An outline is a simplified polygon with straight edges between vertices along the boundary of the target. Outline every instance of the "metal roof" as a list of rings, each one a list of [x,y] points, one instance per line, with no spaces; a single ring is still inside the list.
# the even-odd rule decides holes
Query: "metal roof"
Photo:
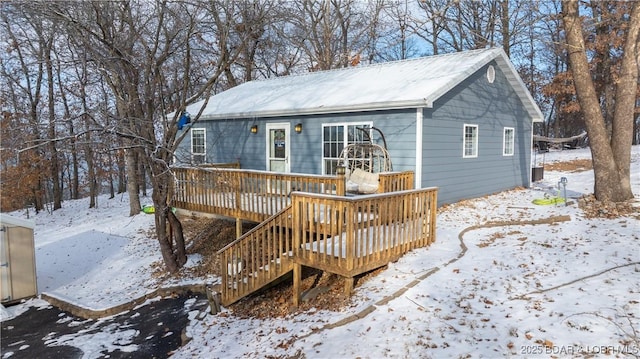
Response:
[[[200,120],[268,117],[390,109],[425,107],[432,107],[433,102],[487,64],[494,60],[505,75],[534,121],[542,121],[543,115],[503,50],[497,48],[461,52],[390,62],[260,80],[248,82],[212,96],[202,114]],[[187,111],[192,114],[198,113],[205,100],[188,106]]]

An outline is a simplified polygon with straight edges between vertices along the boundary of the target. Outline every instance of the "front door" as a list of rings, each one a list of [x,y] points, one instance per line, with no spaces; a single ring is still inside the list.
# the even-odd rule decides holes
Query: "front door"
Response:
[[[290,173],[290,165],[289,161],[290,151],[290,123],[273,123],[266,125],[266,136],[267,150],[266,148],[267,160],[266,167],[267,171],[281,172]]]

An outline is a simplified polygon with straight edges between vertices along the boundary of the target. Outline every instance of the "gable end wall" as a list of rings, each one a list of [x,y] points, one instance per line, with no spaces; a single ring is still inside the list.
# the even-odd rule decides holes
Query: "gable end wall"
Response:
[[[452,203],[462,199],[478,197],[521,186],[528,186],[531,149],[531,120],[522,103],[498,67],[493,63],[497,73],[493,85],[486,80],[486,66],[453,89],[434,104],[433,109],[424,109],[424,134],[422,180],[422,187],[436,186],[440,188],[438,196],[439,204]],[[478,158],[463,158],[463,124],[478,125]],[[503,156],[503,131],[505,127],[515,128],[515,147],[513,156]]]

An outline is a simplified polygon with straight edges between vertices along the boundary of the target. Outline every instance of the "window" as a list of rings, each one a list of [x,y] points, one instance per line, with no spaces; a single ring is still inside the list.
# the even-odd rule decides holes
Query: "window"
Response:
[[[486,74],[488,82],[491,84],[494,83],[495,79],[495,68],[491,65],[489,66],[488,66]]]
[[[463,158],[474,158],[478,156],[478,125],[468,125],[464,124],[464,129]]]
[[[347,144],[360,143],[369,143],[370,129],[373,123],[352,123],[348,124],[329,124],[323,125],[323,174],[336,174],[336,169],[340,155],[343,149]]]
[[[509,127],[505,127],[504,129],[503,144],[503,156],[513,156],[514,154],[514,137],[515,133],[514,128]]]
[[[192,164],[201,164],[206,162],[206,129],[202,128],[192,128],[191,131],[191,160]]]

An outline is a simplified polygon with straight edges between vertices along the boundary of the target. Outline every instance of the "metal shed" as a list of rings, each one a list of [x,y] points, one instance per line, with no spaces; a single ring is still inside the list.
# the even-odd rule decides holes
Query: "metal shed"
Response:
[[[4,214],[0,214],[0,233],[1,237],[0,244],[0,302],[3,304],[10,304],[25,298],[33,297],[37,295],[37,287],[35,253],[34,238],[34,232],[35,222],[14,217]]]

